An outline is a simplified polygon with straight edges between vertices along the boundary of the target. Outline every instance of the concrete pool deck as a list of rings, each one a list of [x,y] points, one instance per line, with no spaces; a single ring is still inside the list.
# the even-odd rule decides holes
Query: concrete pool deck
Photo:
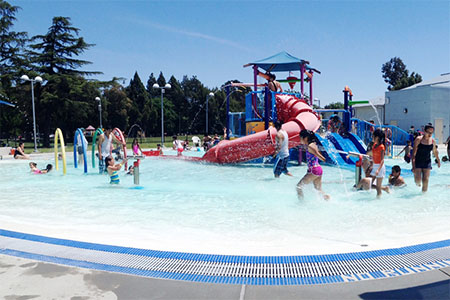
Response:
[[[44,262],[28,259],[5,255],[0,255],[0,297],[4,299],[108,299],[277,299],[325,299],[329,298],[340,299],[450,299],[450,267],[409,275],[398,277],[355,282],[304,286],[258,286],[202,283],[148,278],[103,271],[99,271]]]

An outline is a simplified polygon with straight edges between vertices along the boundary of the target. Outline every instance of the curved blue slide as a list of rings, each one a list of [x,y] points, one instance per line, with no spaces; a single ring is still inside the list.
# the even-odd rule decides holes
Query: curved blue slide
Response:
[[[333,143],[331,143],[328,139],[324,138],[323,138],[318,134],[316,134],[316,137],[319,142],[319,149],[326,159],[326,163],[342,166],[344,166],[348,164],[346,162],[336,150],[342,150],[340,149],[336,149],[336,148]]]
[[[352,152],[361,153],[360,149],[356,146],[350,138],[345,138],[337,133],[330,133],[327,137],[328,140],[334,145],[336,149],[345,152]],[[341,156],[346,163],[351,164],[355,164],[357,160],[359,159],[355,157],[351,157],[347,158],[347,155],[343,153],[340,153]],[[351,135],[350,132],[349,135]]]

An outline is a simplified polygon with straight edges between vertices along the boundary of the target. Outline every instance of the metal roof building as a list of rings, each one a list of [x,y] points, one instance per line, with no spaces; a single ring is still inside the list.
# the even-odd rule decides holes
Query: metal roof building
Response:
[[[389,91],[385,93],[386,104],[385,105],[385,122],[399,127],[407,131],[412,124],[417,129],[421,129],[422,126],[430,122],[435,126],[435,137],[441,144],[450,134],[450,73],[445,73],[437,77],[397,91]]]

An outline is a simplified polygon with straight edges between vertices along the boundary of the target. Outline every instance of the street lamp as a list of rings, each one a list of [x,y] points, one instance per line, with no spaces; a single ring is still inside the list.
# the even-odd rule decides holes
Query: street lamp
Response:
[[[209,98],[213,97],[214,95],[215,94],[211,92],[207,95],[206,100],[206,135],[208,135],[208,102]]]
[[[159,84],[155,83],[153,86],[153,88],[162,90],[161,91],[161,146],[164,147],[164,121],[163,102],[163,94],[165,93],[165,89],[170,89],[171,87],[172,86],[168,83],[166,83],[164,87],[160,87]]]
[[[43,80],[40,76],[36,76],[34,79],[30,79],[27,75],[22,75],[21,78],[21,80],[26,81],[30,81],[31,83],[32,103],[33,119],[34,139],[34,152],[37,152],[37,148],[36,131],[36,121],[35,114],[34,95],[34,83],[36,82],[41,83],[44,81]]]
[[[316,98],[314,98],[314,102],[318,102],[318,105],[320,109],[320,99]]]
[[[98,101],[99,105],[98,103],[99,116],[100,124],[100,128],[103,129],[102,122],[102,110],[101,101],[100,97],[95,97],[95,101]]]

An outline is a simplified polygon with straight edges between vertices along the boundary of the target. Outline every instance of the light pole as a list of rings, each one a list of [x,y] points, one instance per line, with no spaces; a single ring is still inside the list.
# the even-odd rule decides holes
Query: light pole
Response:
[[[36,131],[36,121],[35,114],[34,95],[34,82],[42,83],[44,81],[43,80],[40,76],[36,76],[34,79],[30,79],[27,75],[22,75],[21,78],[22,80],[31,82],[32,104],[33,120],[34,140],[34,152],[37,152],[37,148]]]
[[[161,91],[161,146],[164,147],[164,121],[163,102],[163,94],[165,93],[165,89],[170,89],[171,87],[172,86],[168,83],[166,83],[164,87],[160,87],[159,84],[155,83],[153,86],[153,88],[162,90]]]
[[[318,105],[320,109],[320,99],[316,98],[314,98],[314,102],[318,102]]]
[[[213,97],[214,95],[215,94],[211,92],[207,95],[206,100],[206,135],[208,135],[208,102],[209,98]]]
[[[102,122],[102,110],[101,101],[100,97],[96,97],[95,100],[96,102],[97,100],[99,104],[98,105],[99,114],[100,128],[103,129]]]

